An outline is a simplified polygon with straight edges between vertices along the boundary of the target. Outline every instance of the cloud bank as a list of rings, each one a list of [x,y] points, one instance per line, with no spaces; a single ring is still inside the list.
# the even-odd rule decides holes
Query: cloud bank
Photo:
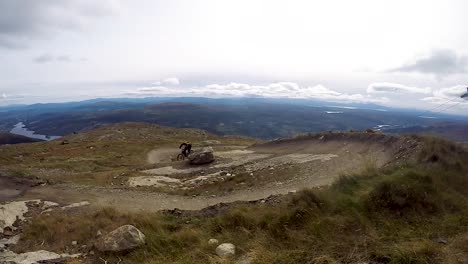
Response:
[[[458,85],[452,87],[442,88],[437,90],[433,92],[432,96],[430,96],[420,99],[423,101],[428,102],[434,104],[447,104],[448,106],[453,105],[460,105],[466,109],[468,106],[468,99],[460,97],[467,92],[467,85]]]
[[[423,57],[417,58],[412,62],[406,64],[400,67],[390,70],[390,72],[414,72],[426,74],[433,74],[439,76],[452,75],[450,74],[468,73],[468,56],[462,55],[452,50],[448,49],[437,49],[432,51]]]
[[[407,86],[401,84],[393,83],[384,82],[380,83],[373,83],[369,85],[367,89],[367,93],[373,94],[376,93],[395,93],[393,94],[402,93],[426,94],[430,94],[432,92],[431,88],[422,88]]]
[[[179,79],[175,77],[169,77],[171,78],[166,78],[160,81],[157,81],[152,84],[156,86],[165,85],[171,85],[171,86],[175,85],[179,85],[180,83]]]
[[[48,39],[63,31],[75,31],[83,29],[93,21],[102,17],[111,15],[116,13],[118,6],[115,1],[109,0],[96,1],[92,0],[72,0],[62,1],[48,0],[40,1],[18,0],[11,1],[7,0],[2,0],[0,3],[0,48],[15,49],[19,49],[26,48],[30,45],[30,41],[36,39]]]
[[[397,95],[401,96],[407,94],[412,94],[426,97],[415,98],[415,100],[419,100],[428,103],[441,106],[440,110],[441,109],[448,109],[457,106],[468,108],[468,100],[460,97],[467,92],[467,85],[459,85],[451,87],[447,87],[438,89],[427,88],[423,88],[407,86],[401,84],[391,83],[373,83],[368,86],[367,93],[372,94],[390,94]]]
[[[66,55],[53,55],[46,53],[44,54],[43,54],[34,58],[33,57],[33,62],[41,64],[45,63],[56,62],[68,62],[79,61],[83,61],[87,60],[85,58],[77,59],[70,57],[72,56]]]
[[[293,82],[282,82],[272,83],[265,85],[252,85],[243,83],[211,84],[203,86],[189,87],[169,87],[162,85],[164,82],[157,82],[157,85],[139,88],[133,91],[129,91],[124,95],[135,96],[151,96],[174,97],[209,97],[213,98],[228,97],[254,97],[277,98],[312,99],[342,102],[380,103],[386,102],[386,98],[376,98],[368,95],[343,93],[332,90],[322,85],[310,86],[302,86]]]

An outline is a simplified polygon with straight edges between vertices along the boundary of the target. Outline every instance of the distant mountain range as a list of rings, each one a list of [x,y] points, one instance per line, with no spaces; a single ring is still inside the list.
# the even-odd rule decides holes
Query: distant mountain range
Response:
[[[342,104],[317,101],[284,99],[244,98],[219,99],[197,98],[119,98],[117,99],[96,99],[78,102],[25,105],[20,105],[0,108],[0,131],[8,132],[17,122],[23,122],[28,129],[44,135],[55,135],[59,136],[90,129],[106,124],[125,122],[145,122],[174,127],[199,128],[221,135],[242,135],[266,139],[286,137],[301,133],[328,131],[364,130],[369,128],[386,130],[392,132],[409,132],[411,127],[421,127],[420,131],[440,123],[451,124],[456,127],[467,121],[467,117],[456,116],[443,114],[434,114],[411,110],[389,108],[371,104]],[[467,134],[462,124],[461,132],[456,134]],[[423,114],[434,118],[422,118]]]

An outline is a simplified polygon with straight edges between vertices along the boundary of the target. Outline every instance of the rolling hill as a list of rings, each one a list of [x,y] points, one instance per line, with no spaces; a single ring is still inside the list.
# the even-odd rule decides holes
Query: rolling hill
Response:
[[[423,126],[415,126],[403,128],[396,128],[384,130],[388,133],[407,134],[423,134],[439,136],[447,139],[456,141],[461,142],[468,142],[468,123],[464,122],[458,123],[439,123],[431,125]]]
[[[140,123],[125,123],[109,125],[48,142],[0,146],[0,175],[12,189],[0,188],[0,192],[12,193],[16,189],[16,199],[31,200],[25,221],[18,220],[12,234],[20,234],[20,240],[6,247],[8,255],[0,253],[0,260],[11,258],[12,252],[46,251],[79,255],[79,259],[69,261],[83,263],[246,263],[361,263],[464,263],[468,258],[468,181],[467,152],[458,144],[433,137],[388,135],[379,133],[327,132],[265,142],[243,137],[224,137],[197,129],[180,129]],[[145,234],[145,242],[135,249],[110,253],[97,250],[95,242],[118,227],[131,224]],[[216,159],[213,163],[197,166],[171,159],[169,150],[176,151],[180,140],[191,140],[196,148],[210,146],[214,148]],[[216,254],[217,243],[232,243],[236,249],[232,256],[222,257]],[[24,178],[32,178],[39,183],[22,183]],[[154,159],[148,159],[154,153],[164,155]],[[141,185],[131,185],[136,179]]]
[[[66,135],[75,132],[89,130],[103,125],[124,122],[143,122],[181,128],[200,128],[219,135],[241,135],[265,139],[269,139],[293,136],[300,133],[312,133],[324,131],[337,131],[360,130],[378,127],[384,125],[388,128],[401,129],[414,126],[428,126],[432,124],[444,122],[459,122],[464,118],[439,114],[437,118],[431,119],[418,117],[418,112],[379,107],[372,105],[359,105],[347,106],[329,103],[305,101],[254,99],[236,99],[174,98],[160,98],[152,100],[95,101],[74,103],[35,105],[5,111],[0,118],[0,130],[7,131],[14,125],[19,122],[25,123],[28,129],[44,135]]]
[[[29,143],[36,142],[40,142],[41,140],[31,138],[19,135],[17,135],[9,133],[0,133],[0,145],[11,144]]]

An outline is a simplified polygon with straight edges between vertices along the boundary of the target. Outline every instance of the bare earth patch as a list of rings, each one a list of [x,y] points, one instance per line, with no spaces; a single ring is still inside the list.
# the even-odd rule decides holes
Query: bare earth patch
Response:
[[[147,162],[150,164],[155,164],[167,162],[170,162],[177,157],[177,156],[180,152],[181,151],[176,148],[160,148],[152,150],[147,154]]]
[[[163,176],[140,176],[138,177],[133,177],[129,179],[129,186],[133,187],[144,186],[156,186],[154,187],[165,186],[171,183],[180,183],[180,180]]]

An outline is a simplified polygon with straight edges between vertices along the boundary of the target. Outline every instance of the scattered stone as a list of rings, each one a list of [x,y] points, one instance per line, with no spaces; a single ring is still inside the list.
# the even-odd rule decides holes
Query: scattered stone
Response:
[[[102,236],[102,234],[101,230],[98,230],[96,234],[96,237],[98,237]]]
[[[65,210],[79,207],[91,205],[90,204],[88,201],[81,201],[83,202],[73,203],[72,204],[65,206],[61,207],[61,209]]]
[[[445,244],[443,245],[447,244],[447,240],[442,238],[439,238],[435,241],[440,244]]]
[[[48,201],[44,201],[42,207],[44,209],[48,209],[54,207],[58,207],[59,205],[59,204],[54,202]]]
[[[12,227],[8,226],[6,227],[4,227],[3,231],[3,235],[9,237],[14,235],[14,232]]]
[[[198,165],[210,163],[214,161],[213,147],[205,147],[198,151],[191,154],[189,157],[190,164]]]
[[[131,225],[124,225],[105,235],[98,239],[95,245],[98,250],[102,252],[118,252],[130,250],[145,244],[145,235],[139,230],[135,227]]]
[[[53,210],[54,209],[51,208],[47,209],[41,212],[41,214],[43,214],[50,215],[48,213],[52,212]]]
[[[224,244],[220,244],[216,249],[216,254],[221,257],[227,257],[234,256],[235,254],[235,245],[234,245],[230,243],[222,243]]]
[[[249,255],[245,254],[247,255],[243,255],[236,260],[235,263],[236,264],[250,264],[252,263],[252,259]]]
[[[12,202],[4,204],[0,204],[0,230],[4,231],[5,227],[11,227],[18,220],[24,220],[24,216],[28,211],[29,210],[27,204],[33,203],[37,203],[36,204],[40,202],[39,200],[32,200],[28,201],[20,201]]]
[[[128,182],[130,187],[149,186],[155,186],[157,187],[162,186],[166,186],[169,184],[176,184],[181,183],[179,179],[172,178],[164,176],[140,176],[136,177],[133,177],[129,178]]]
[[[1,253],[2,249],[6,248],[7,246],[17,244],[20,238],[20,235],[15,235],[17,236],[12,236],[14,237],[0,239],[0,251]]]
[[[59,254],[43,250],[38,250],[40,251],[29,252],[18,254],[11,251],[7,251],[3,252],[0,256],[0,263],[26,264],[44,263],[46,261],[56,260],[66,258],[75,258],[80,256],[80,254],[75,254],[71,255],[67,254]]]
[[[72,244],[74,246],[78,245],[78,242],[76,241],[72,241],[71,245]]]
[[[213,239],[209,239],[208,242],[209,245],[218,245],[219,243],[220,242],[216,239],[212,238]]]
[[[206,140],[202,142],[202,144],[207,145],[217,145],[221,144],[221,142],[217,140]]]

